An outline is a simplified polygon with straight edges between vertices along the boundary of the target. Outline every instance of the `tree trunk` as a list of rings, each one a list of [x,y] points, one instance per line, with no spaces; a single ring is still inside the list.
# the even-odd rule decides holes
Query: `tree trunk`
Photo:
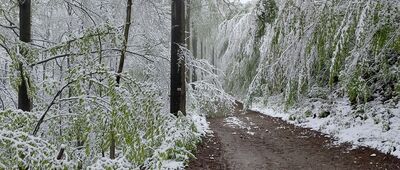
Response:
[[[131,11],[132,5],[132,0],[127,0],[126,17],[125,25],[124,30],[124,40],[122,49],[118,68],[117,73],[116,79],[117,85],[118,87],[120,84],[121,74],[123,70],[125,58],[127,47],[128,42],[129,38],[129,33],[131,22],[131,15],[132,9]],[[114,123],[111,123],[111,135],[110,154],[110,159],[115,159],[116,141],[116,136],[114,130]]]
[[[21,1],[21,0],[19,2],[19,6],[20,32],[20,40],[26,43],[32,42],[31,41],[31,0],[25,0]],[[18,109],[20,109],[24,111],[31,111],[32,107],[32,103],[30,98],[28,94],[28,89],[29,81],[24,74],[23,64],[19,62],[19,69],[21,81],[21,84],[18,85]],[[26,49],[21,49],[20,52],[22,55],[26,55],[27,52]]]
[[[191,25],[192,27],[191,20],[191,2],[192,1],[188,0],[187,1],[186,8],[187,6],[186,13],[186,34],[186,41],[187,49],[191,51],[193,55],[192,45],[192,40]],[[195,76],[195,67],[190,68],[189,66],[189,75],[187,77],[187,81],[190,82],[193,80],[193,76]]]
[[[192,43],[193,55],[194,59],[197,59],[198,52],[197,47],[197,34],[194,26],[193,29],[193,36]],[[197,81],[197,78],[196,69],[193,65],[192,81],[193,82]]]
[[[214,51],[214,47],[212,47],[211,54],[211,58],[212,56],[211,61],[212,64],[215,68],[215,62]]]
[[[8,70],[7,72],[8,68],[8,64],[9,63],[5,62],[5,66],[4,73],[5,73],[4,77],[8,77]],[[6,79],[3,79],[3,84],[6,84]]]
[[[186,28],[186,41],[187,49],[190,50],[191,50],[191,23],[190,25],[191,21],[191,4],[190,0],[185,1],[187,2],[186,7],[187,7],[186,14],[186,22],[185,20]]]
[[[203,41],[201,38],[200,43],[200,59],[204,59],[204,54],[203,45]]]
[[[129,36],[129,31],[131,23],[131,14],[132,0],[127,0],[126,18],[124,32],[124,39],[123,46],[121,52],[121,54],[119,62],[119,66],[117,72],[117,76],[116,80],[118,85],[120,84],[121,74],[123,70],[125,58],[127,47]]]
[[[185,0],[172,0],[172,18],[171,23],[172,21],[171,28],[171,85],[170,112],[176,115],[180,110],[184,114],[186,114],[186,107],[185,109],[186,101],[186,90],[185,83],[186,85],[185,76],[185,58],[180,47],[185,44]]]

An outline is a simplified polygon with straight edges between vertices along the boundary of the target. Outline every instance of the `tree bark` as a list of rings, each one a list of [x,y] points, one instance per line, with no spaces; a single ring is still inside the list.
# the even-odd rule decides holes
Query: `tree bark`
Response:
[[[185,57],[180,47],[185,44],[185,0],[172,0],[172,6],[171,35],[171,88],[170,95],[171,93],[170,104],[170,112],[175,115],[180,111],[184,114],[186,114],[186,91],[185,70],[186,72],[185,65]]]
[[[19,0],[19,8],[20,30],[20,40],[26,43],[32,42],[31,41],[31,0]],[[32,107],[32,103],[30,98],[28,94],[28,90],[29,80],[28,81],[24,74],[23,64],[20,61],[19,66],[19,70],[20,74],[21,84],[18,85],[18,109],[20,109],[24,111],[31,111]],[[20,53],[25,56],[27,52],[26,49],[20,49]]]

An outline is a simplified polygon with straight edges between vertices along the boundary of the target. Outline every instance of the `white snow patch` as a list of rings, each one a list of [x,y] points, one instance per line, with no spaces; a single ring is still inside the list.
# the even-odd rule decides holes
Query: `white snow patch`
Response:
[[[255,132],[247,131],[247,134],[254,136],[255,134]]]
[[[170,160],[164,160],[166,161],[162,161],[162,165],[161,169],[175,170],[178,169],[185,169],[183,168],[184,166],[184,162],[180,161]]]
[[[226,125],[233,128],[247,129],[249,130],[251,129],[246,123],[242,121],[238,118],[233,116],[229,117],[228,117],[224,119],[225,125]]]
[[[213,132],[209,129],[209,123],[207,121],[205,116],[202,116],[198,114],[192,114],[190,115],[199,134],[203,136],[207,134],[208,133],[212,134],[211,133]]]

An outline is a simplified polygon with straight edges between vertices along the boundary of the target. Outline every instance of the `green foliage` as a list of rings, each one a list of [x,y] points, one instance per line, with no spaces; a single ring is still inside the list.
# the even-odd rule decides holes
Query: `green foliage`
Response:
[[[291,121],[295,121],[296,119],[296,115],[293,115],[293,114],[289,116],[289,120]]]
[[[373,37],[373,44],[374,50],[376,54],[380,53],[381,51],[385,46],[390,37],[389,37],[392,32],[394,32],[394,29],[389,25],[385,25],[376,32]]]
[[[368,118],[368,117],[365,113],[364,109],[359,109],[361,108],[358,109],[355,111],[353,113],[354,118],[358,118],[362,120],[367,120]]]
[[[55,154],[55,148],[44,140],[41,139],[20,131],[12,131],[5,129],[0,129],[0,152],[2,152],[2,156],[0,158],[0,169],[25,169],[28,167],[35,167],[39,169],[49,169],[55,163],[51,156]]]
[[[397,93],[397,95],[400,95],[400,81],[396,83],[395,88],[395,89]]]
[[[324,118],[328,117],[331,113],[328,111],[322,111],[318,114],[318,118]]]
[[[10,110],[3,110],[5,111],[0,111],[0,123],[1,121],[0,128],[2,129],[6,129],[14,131],[20,131],[28,133],[31,132],[32,128],[35,124],[37,121],[37,116],[35,113],[18,111]]]
[[[307,117],[311,117],[313,114],[311,110],[308,110],[303,114]]]
[[[285,94],[286,103],[285,104],[285,109],[289,109],[291,107],[297,102],[298,82],[296,81],[291,81],[290,84],[288,84],[287,90]]]
[[[257,20],[258,27],[256,37],[258,38],[262,37],[265,33],[265,30],[266,24],[272,24],[275,20],[277,16],[278,8],[276,3],[275,0],[259,0],[257,4],[256,10]]]
[[[393,42],[393,47],[394,51],[398,54],[400,54],[400,35],[394,43]]]
[[[361,76],[361,70],[359,66],[357,70],[357,71],[352,75],[348,84],[347,85],[347,91],[350,103],[354,105],[359,104],[365,103],[369,101],[372,96],[372,93],[370,88],[367,83]]]

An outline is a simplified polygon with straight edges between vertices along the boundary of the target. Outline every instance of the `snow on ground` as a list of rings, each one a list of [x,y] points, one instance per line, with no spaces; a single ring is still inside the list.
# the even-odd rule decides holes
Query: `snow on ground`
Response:
[[[378,101],[374,101],[364,105],[360,115],[359,112],[352,108],[347,99],[337,99],[331,104],[325,104],[328,102],[324,102],[312,100],[305,100],[299,107],[285,111],[282,105],[279,105],[278,102],[274,103],[269,103],[268,106],[258,103],[253,104],[251,110],[257,111],[269,116],[282,118],[282,119],[298,126],[309,128],[316,130],[329,135],[336,139],[338,144],[347,142],[353,144],[354,148],[361,146],[366,146],[377,149],[385,153],[389,153],[400,158],[400,103],[395,104],[391,103],[382,103]],[[318,114],[324,110],[329,110],[330,114],[325,118],[318,117]],[[307,116],[306,112],[309,112]]]
[[[224,119],[224,126],[228,126],[234,128],[247,129],[247,131],[246,133],[250,135],[255,135],[255,132],[250,131],[252,126],[256,125],[252,122],[249,122],[250,125],[242,121],[238,118],[234,116],[232,116]],[[249,121],[251,120],[247,117],[245,118]],[[231,133],[234,135],[238,134],[235,132],[236,133]]]
[[[174,170],[177,169],[185,169],[183,168],[184,166],[184,162],[180,161],[172,160],[167,160],[162,163],[162,167],[160,169]]]
[[[234,116],[229,116],[231,117],[228,117],[224,119],[225,125],[226,125],[233,128],[237,128],[250,130],[252,128],[246,124],[246,123],[242,121],[238,118]]]

